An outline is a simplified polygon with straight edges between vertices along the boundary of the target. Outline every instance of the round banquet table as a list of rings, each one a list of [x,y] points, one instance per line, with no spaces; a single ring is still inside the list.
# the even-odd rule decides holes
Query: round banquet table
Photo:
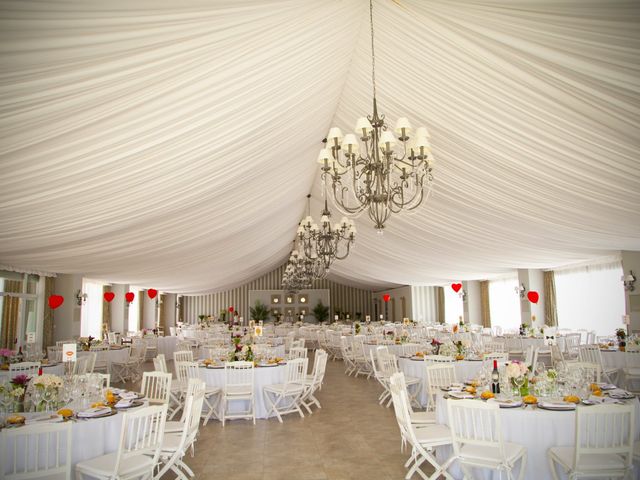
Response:
[[[73,472],[77,463],[96,457],[117,451],[119,439],[122,424],[123,414],[119,412],[118,414],[103,418],[96,418],[79,420],[72,422],[72,446],[71,459]],[[40,417],[44,415],[43,413],[26,413],[27,420],[29,423],[29,418]],[[9,454],[12,451],[11,444],[8,448]],[[0,456],[0,467],[3,463]],[[66,452],[65,447],[61,451]],[[7,452],[0,452],[1,455]]]
[[[527,461],[525,469],[525,479],[530,480],[548,479],[552,478],[547,456],[547,450],[554,446],[569,446],[575,444],[575,411],[551,411],[528,407],[526,409],[518,408],[500,409],[501,424],[504,441],[516,443],[524,446],[527,450]],[[442,394],[438,394],[436,400],[436,411],[437,423],[448,425],[446,400]],[[500,480],[500,472],[487,469],[474,469],[474,478],[486,480]],[[633,399],[635,406],[635,441],[640,440],[640,403],[637,399]],[[443,446],[436,449],[439,462],[443,462],[453,454],[452,446]],[[462,478],[462,472],[455,461],[448,472],[456,478]],[[513,471],[515,476],[519,471],[520,465],[518,462]],[[639,465],[636,461],[634,471],[637,476]],[[560,478],[567,478],[557,468]]]
[[[274,366],[256,367],[254,371],[254,390],[255,414],[256,418],[267,418],[268,411],[263,394],[263,387],[268,385],[284,383],[285,377],[284,378],[285,369],[284,365],[276,365]],[[208,386],[214,386],[222,388],[224,385],[224,367],[210,368],[201,367],[200,370],[201,377]],[[234,401],[228,406],[231,412],[246,410],[248,407],[248,401]]]
[[[53,374],[59,376],[64,376],[64,365],[61,363],[55,363],[57,364],[46,365],[42,365],[43,370],[43,374]],[[7,377],[5,378],[10,378],[10,374],[9,370],[0,370],[0,378]]]
[[[285,346],[283,345],[277,345],[275,346],[271,346],[271,347],[273,351],[273,355],[277,357],[285,358]],[[202,360],[206,359],[206,356],[204,351],[200,351],[199,354],[199,359]],[[229,346],[228,348],[229,352],[231,352],[233,347]]]
[[[428,403],[427,386],[427,380],[426,369],[424,360],[417,360],[405,358],[399,358],[399,369],[407,376],[415,377],[421,379],[421,384],[417,399],[421,406],[426,407]],[[479,361],[462,360],[454,362],[457,380],[463,382],[476,376],[482,368],[483,362]]]

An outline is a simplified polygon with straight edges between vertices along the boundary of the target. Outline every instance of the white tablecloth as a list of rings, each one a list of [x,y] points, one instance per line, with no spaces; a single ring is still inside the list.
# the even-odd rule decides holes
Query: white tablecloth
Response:
[[[267,408],[265,404],[263,393],[263,386],[281,383],[284,383],[284,376],[285,368],[283,364],[271,367],[256,367],[254,373],[254,390],[255,412],[256,418],[267,418]],[[208,386],[224,387],[224,368],[200,368],[201,377]],[[242,401],[234,401],[230,406],[230,411],[235,411],[246,410],[248,407],[248,402]]]
[[[525,446],[527,450],[526,479],[531,480],[551,479],[551,473],[547,458],[547,450],[554,446],[572,446],[575,441],[575,411],[550,411],[528,407],[526,408],[500,409],[502,431],[504,441],[516,443]],[[446,401],[442,395],[438,395],[436,403],[437,422],[441,424],[448,424]],[[475,469],[476,479],[496,480],[500,479],[500,473],[486,469],[480,470]],[[453,452],[452,447],[438,447],[437,456],[440,462],[445,461]],[[640,402],[635,398],[636,440],[640,439]],[[449,471],[455,478],[462,478],[461,471],[455,463]],[[514,470],[514,475],[519,472],[519,463]],[[636,464],[636,479],[638,465]]]
[[[79,420],[72,423],[72,479],[75,465],[79,462],[116,451],[118,446],[119,437],[122,424],[123,414],[119,413],[114,416],[84,420]],[[23,414],[28,418],[41,414]]]
[[[276,345],[278,346],[274,346],[270,347],[273,349],[273,354],[277,357],[285,358],[285,346],[283,345]],[[204,360],[206,357],[205,351],[201,350],[199,353],[200,360]],[[229,351],[231,354],[232,349],[236,347],[229,347]]]
[[[371,344],[365,343],[364,346],[365,353],[368,357],[370,354],[370,350],[373,350],[374,358],[376,354],[376,350],[378,346],[386,346],[389,352],[399,357],[403,355],[403,348],[406,344],[406,346],[413,346],[417,347],[420,345],[415,343],[399,344],[380,345],[376,344]]]
[[[415,360],[403,358],[399,358],[399,368],[407,376],[416,377],[421,379],[421,384],[420,391],[417,398],[421,406],[426,407],[428,402],[427,389],[427,382],[426,369],[424,360]],[[482,368],[483,361],[473,361],[463,360],[454,362],[456,372],[457,380],[461,382],[475,377]]]
[[[63,376],[64,372],[64,367],[62,363],[51,365],[43,365],[43,374],[52,374],[60,376]],[[7,377],[5,378],[10,378],[10,372],[7,370],[0,370],[0,378]]]

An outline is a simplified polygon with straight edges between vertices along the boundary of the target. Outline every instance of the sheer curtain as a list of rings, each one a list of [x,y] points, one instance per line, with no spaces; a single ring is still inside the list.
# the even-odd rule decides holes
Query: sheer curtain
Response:
[[[133,332],[137,332],[140,328],[140,309],[139,305],[140,299],[140,291],[132,289],[130,290],[134,295],[134,300],[128,304],[128,325],[127,330]]]
[[[458,323],[460,320],[460,318],[463,314],[463,302],[460,294],[455,292],[450,286],[445,286],[444,289],[445,317],[445,323],[450,324]]]
[[[624,290],[621,280],[623,273],[621,261],[612,262],[555,271],[555,276],[558,324],[559,328],[564,328],[594,330],[600,335],[613,334],[616,328],[622,327],[622,316],[625,310],[624,297]]]
[[[97,338],[101,338],[102,325],[103,291],[103,283],[96,282],[88,279],[83,279],[82,293],[87,294],[87,298],[81,309],[81,336],[92,336]]]
[[[518,295],[515,291],[518,285],[518,280],[516,276],[506,278],[493,280],[489,281],[489,298],[491,326],[499,326],[505,329],[518,329],[520,325],[520,299]]]

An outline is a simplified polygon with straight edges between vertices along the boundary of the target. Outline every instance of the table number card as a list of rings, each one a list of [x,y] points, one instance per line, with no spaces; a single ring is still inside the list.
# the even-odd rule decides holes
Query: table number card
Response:
[[[75,362],[77,358],[76,348],[76,344],[63,344],[62,358],[63,362]]]
[[[366,315],[365,317],[365,321],[368,322],[372,321],[371,320],[371,316],[370,315]]]
[[[405,325],[409,325],[410,323],[410,322],[409,318],[405,318],[407,317],[403,318],[403,324]]]
[[[556,336],[556,330],[554,329],[545,329],[544,336],[544,342],[545,346],[557,345],[555,344],[557,343]]]
[[[250,320],[249,323],[249,328],[254,328],[255,326],[255,320]]]
[[[254,326],[254,336],[261,337],[263,334],[263,330],[262,326]]]

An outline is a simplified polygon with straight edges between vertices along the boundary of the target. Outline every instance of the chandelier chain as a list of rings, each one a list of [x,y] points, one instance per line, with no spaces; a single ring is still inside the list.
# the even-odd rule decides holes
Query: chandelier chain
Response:
[[[373,94],[374,100],[376,97],[376,90],[375,67],[375,59],[374,36],[373,12],[373,0],[370,0],[370,19],[371,41],[372,67],[372,78]]]

